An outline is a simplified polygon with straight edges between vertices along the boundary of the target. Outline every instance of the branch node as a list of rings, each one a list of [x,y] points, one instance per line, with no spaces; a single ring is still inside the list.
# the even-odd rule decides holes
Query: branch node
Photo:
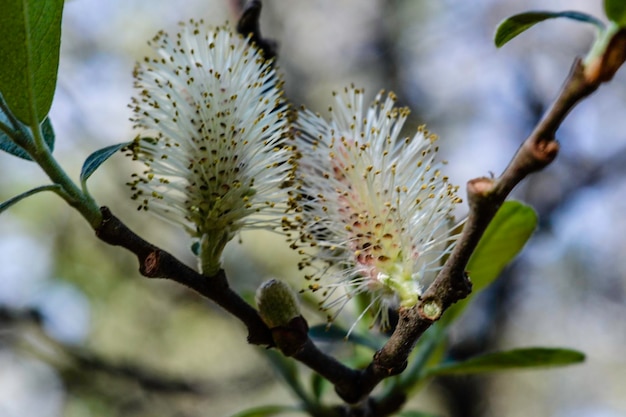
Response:
[[[393,360],[396,359],[392,356],[386,355],[383,354],[383,350],[380,350],[375,353],[372,364],[375,368],[375,374],[383,374],[385,378],[388,377],[400,374],[405,370],[408,365],[407,359],[400,363],[390,363],[389,359]]]
[[[270,329],[276,346],[278,347],[285,356],[290,357],[299,352],[308,341],[308,332],[309,328],[307,323],[302,316],[298,316],[290,321],[286,326],[278,326]]]
[[[158,276],[159,267],[160,263],[160,254],[158,250],[154,250],[147,255],[143,261],[140,260],[140,273],[145,276],[149,278],[154,278]]]
[[[442,306],[434,299],[430,299],[424,301],[420,306],[420,312],[423,317],[429,320],[434,321],[438,320],[441,315],[443,311]]]
[[[113,217],[112,213],[107,206],[100,207],[101,217],[101,222],[99,226],[95,229],[95,233],[97,237],[104,240],[104,230],[108,227],[110,222],[112,221]]]
[[[495,182],[493,178],[483,177],[479,177],[469,181],[467,186],[470,197],[476,196],[479,197],[484,197],[488,195],[492,191]]]
[[[556,157],[560,148],[559,144],[556,140],[552,139],[540,139],[536,141],[531,143],[531,153],[534,158],[535,162],[535,169],[542,169],[553,161]]]
[[[480,177],[471,180],[467,182],[466,188],[468,197],[468,202],[471,208],[473,209],[488,197],[492,193],[495,188],[496,182],[493,178],[485,177]]]

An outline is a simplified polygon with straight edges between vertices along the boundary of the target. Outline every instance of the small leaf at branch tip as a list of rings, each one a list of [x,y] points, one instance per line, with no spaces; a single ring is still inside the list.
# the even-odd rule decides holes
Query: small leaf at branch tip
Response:
[[[531,27],[538,23],[548,19],[559,18],[565,18],[592,24],[600,30],[604,30],[604,23],[595,17],[587,14],[575,11],[552,12],[550,11],[531,11],[512,16],[505,19],[498,25],[494,38],[495,45],[499,48]]]
[[[81,170],[80,177],[81,182],[84,184],[91,175],[107,160],[115,153],[132,144],[132,142],[125,142],[105,147],[96,151],[89,155],[85,161]]]

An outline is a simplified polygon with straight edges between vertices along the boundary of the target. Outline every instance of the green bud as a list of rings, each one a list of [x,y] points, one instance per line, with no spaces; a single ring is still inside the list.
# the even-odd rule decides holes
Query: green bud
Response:
[[[256,293],[256,302],[262,319],[270,329],[281,327],[287,327],[291,321],[301,315],[299,303],[296,295],[289,285],[276,279],[270,279],[262,284],[258,289]]]

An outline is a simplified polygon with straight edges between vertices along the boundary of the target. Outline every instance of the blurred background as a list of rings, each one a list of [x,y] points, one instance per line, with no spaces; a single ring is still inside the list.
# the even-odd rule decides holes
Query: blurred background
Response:
[[[38,194],[0,215],[0,417],[171,416],[228,416],[253,405],[294,402],[267,364],[259,348],[245,344],[245,329],[236,321],[178,284],[141,278],[132,255],[97,241],[86,223],[56,196]],[[607,417],[626,416],[626,175],[626,70],[622,69],[613,80],[575,109],[558,132],[562,149],[555,163],[516,189],[513,196],[537,208],[541,225],[522,254],[490,289],[483,293],[451,333],[451,358],[460,359],[486,351],[528,346],[572,347],[588,354],[585,364],[564,369],[439,379],[410,401],[415,407],[443,417],[502,416]],[[364,88],[370,99],[381,89],[393,90],[412,111],[406,132],[424,123],[441,137],[441,151],[453,182],[461,185],[473,177],[500,173],[559,88],[576,56],[585,54],[593,40],[593,27],[564,20],[545,21],[498,51],[491,38],[500,19],[530,9],[577,10],[603,17],[601,0],[387,0],[263,0],[262,33],[279,42],[279,64],[290,100],[323,113],[331,102],[331,91],[352,84]],[[175,32],[179,21],[202,17],[212,25],[238,21],[239,1],[69,0],[65,4],[58,86],[50,116],[57,134],[56,156],[75,179],[84,160],[94,150],[133,138],[129,107],[134,63],[151,53],[146,43],[159,29]],[[135,167],[121,153],[110,160],[91,179],[91,190],[99,204],[106,205],[140,235],[194,266],[186,235],[165,222],[136,211],[125,184]],[[275,276],[290,279],[296,289],[305,286],[294,267],[294,256],[277,237],[267,234],[246,235],[228,246],[224,263],[234,287],[248,295],[265,279]],[[2,153],[0,157],[0,196],[3,200],[47,181],[36,166]],[[321,320],[312,314],[311,325]]]

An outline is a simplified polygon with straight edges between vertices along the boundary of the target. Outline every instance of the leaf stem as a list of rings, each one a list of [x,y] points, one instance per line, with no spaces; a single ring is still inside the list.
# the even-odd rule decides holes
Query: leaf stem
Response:
[[[64,198],[67,203],[74,208],[86,219],[93,229],[96,229],[102,221],[102,216],[99,207],[93,198],[89,195],[83,192],[71,179],[59,164],[52,154],[43,140],[43,136],[39,125],[33,131],[35,137],[39,136],[44,147],[38,147],[33,151],[29,151],[29,154],[48,176],[54,184],[61,186],[64,193],[56,193]]]

